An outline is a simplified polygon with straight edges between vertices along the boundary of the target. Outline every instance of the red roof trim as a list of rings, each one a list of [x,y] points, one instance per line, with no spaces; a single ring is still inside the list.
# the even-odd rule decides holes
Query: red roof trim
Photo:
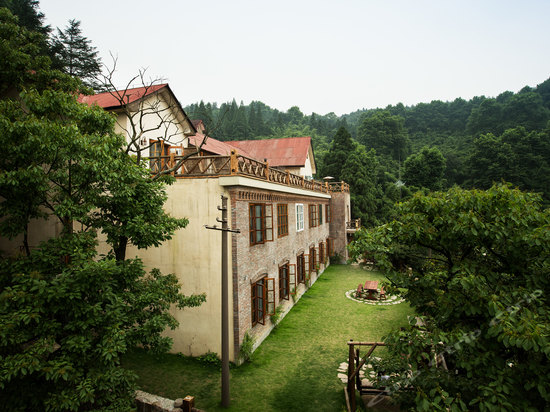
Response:
[[[168,88],[168,84],[160,84],[158,85],[154,85],[123,90],[118,90],[110,92],[104,92],[89,96],[84,95],[80,95],[78,101],[90,105],[90,106],[96,104],[105,109],[112,109],[123,106],[127,104],[132,103],[144,97],[152,94],[164,88]],[[121,101],[127,101],[123,105]]]
[[[231,141],[225,142],[251,154],[251,157],[262,160],[267,159],[270,166],[279,167],[301,167],[305,166],[307,157],[311,146],[311,137],[308,136],[304,137],[295,137],[261,140]]]
[[[91,106],[95,104],[106,110],[113,110],[137,101],[142,98],[158,92],[163,89],[166,89],[172,96],[186,119],[188,120],[192,130],[196,133],[197,131],[194,125],[185,112],[183,108],[168,84],[160,84],[148,86],[116,91],[99,93],[91,96],[85,95],[80,95],[78,99],[79,102]],[[127,100],[126,104],[121,104],[119,100]]]

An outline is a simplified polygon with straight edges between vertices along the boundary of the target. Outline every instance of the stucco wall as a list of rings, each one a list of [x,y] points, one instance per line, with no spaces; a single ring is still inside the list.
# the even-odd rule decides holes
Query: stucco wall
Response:
[[[190,123],[183,115],[174,97],[167,92],[156,94],[149,95],[144,101],[137,102],[130,105],[130,110],[134,114],[133,121],[138,127],[142,124],[143,135],[139,137],[146,140],[140,146],[146,150],[141,154],[149,157],[149,150],[147,149],[151,140],[158,140],[162,139],[172,145],[183,145],[184,148],[188,146],[188,140],[184,133],[189,133],[192,129]],[[125,130],[132,131],[131,123],[125,114],[118,112],[116,115],[115,132],[124,134],[129,142],[129,137]],[[164,120],[160,125],[159,118],[159,114]],[[141,113],[136,114],[139,110]]]
[[[187,308],[182,311],[173,308],[172,312],[181,325],[175,330],[166,332],[174,341],[172,352],[195,356],[211,351],[221,354],[221,232],[216,230],[208,230],[203,225],[222,225],[215,220],[222,215],[216,208],[221,205],[221,196],[225,189],[218,184],[218,179],[213,179],[179,179],[172,185],[167,187],[168,199],[164,208],[174,217],[186,217],[190,220],[187,227],[176,232],[172,239],[163,243],[160,247],[143,250],[130,246],[127,251],[127,258],[138,256],[142,259],[147,268],[159,268],[162,273],[175,273],[182,285],[182,291],[187,295],[195,293],[206,293],[207,301],[197,308]],[[228,235],[229,273],[231,273],[231,235]],[[230,314],[233,306],[231,292],[229,300]],[[231,287],[231,276],[229,276],[229,287]],[[230,342],[234,341],[231,334]],[[230,335],[232,329],[230,324]]]

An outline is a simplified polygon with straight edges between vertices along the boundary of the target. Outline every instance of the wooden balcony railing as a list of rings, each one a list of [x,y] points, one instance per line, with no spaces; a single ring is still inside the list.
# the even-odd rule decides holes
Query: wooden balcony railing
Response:
[[[334,182],[328,183],[329,189],[332,192],[348,192],[349,194],[349,184],[343,181],[339,182]]]
[[[263,162],[238,154],[233,150],[230,156],[193,156],[184,159],[184,156],[173,154],[146,158],[149,162],[150,171],[154,174],[166,172],[177,178],[217,177],[224,176],[244,176],[267,181],[288,186],[301,188],[323,193],[336,192],[349,192],[349,185],[344,182],[334,182],[330,183],[304,179],[304,177],[274,168],[269,167],[268,162]]]
[[[360,218],[358,219],[353,219],[350,221],[346,222],[346,228],[352,230],[356,230],[361,228],[361,220]]]

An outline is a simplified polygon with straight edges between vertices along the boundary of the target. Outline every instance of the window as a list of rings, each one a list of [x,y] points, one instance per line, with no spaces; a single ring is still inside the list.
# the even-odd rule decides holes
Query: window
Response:
[[[318,224],[321,225],[323,224],[323,205],[321,204],[319,204],[318,209]]]
[[[288,204],[277,204],[277,229],[278,237],[280,237],[288,235]]]
[[[297,285],[296,278],[296,264],[289,264],[289,285],[290,293],[294,295],[296,294],[296,289]]]
[[[299,231],[303,231],[304,229],[304,205],[302,204],[296,204],[296,230]]]
[[[167,163],[170,150],[170,145],[165,143],[162,139],[158,141],[152,141],[149,150],[149,154],[151,158],[157,158],[150,160],[150,168],[152,172],[158,172],[162,171],[165,167]]]
[[[273,229],[272,206],[271,204],[249,204],[250,234],[250,245],[261,244],[273,240]]]
[[[309,258],[309,273],[317,272],[316,271],[316,251],[315,247],[311,247],[310,249]]]
[[[266,316],[274,314],[275,303],[274,286],[274,278],[263,277],[251,285],[252,321],[252,326],[259,324],[265,324]]]
[[[317,218],[317,205],[309,205],[309,227],[316,227],[318,223]]]
[[[325,263],[325,255],[324,244],[325,243],[321,242],[319,244],[319,262],[321,263]]]
[[[326,223],[330,223],[331,221],[331,209],[329,204],[328,203],[325,207],[326,215]]]
[[[290,282],[289,281],[289,264],[287,263],[279,267],[279,299],[280,301],[284,299],[287,300],[289,299]]]
[[[297,270],[296,268],[297,274],[297,282],[300,283],[305,283],[305,260],[303,252],[302,254],[298,255],[297,258]]]

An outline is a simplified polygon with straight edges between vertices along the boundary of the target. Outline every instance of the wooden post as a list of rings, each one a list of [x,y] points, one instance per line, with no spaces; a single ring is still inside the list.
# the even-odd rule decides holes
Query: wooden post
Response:
[[[355,359],[356,363],[355,367],[356,369],[359,368],[360,358],[360,349],[358,348],[356,349],[355,350]],[[358,390],[361,391],[362,384],[360,374],[361,373],[357,372],[356,377],[356,385]]]
[[[195,398],[192,396],[186,396],[183,400],[182,406],[183,412],[191,412],[194,407],[194,402]]]
[[[235,175],[238,174],[238,163],[237,152],[236,150],[232,150],[231,152],[230,159],[230,163],[231,175]]]
[[[268,182],[270,180],[269,175],[269,164],[267,160],[268,159],[264,159],[265,163],[265,177]]]
[[[230,400],[229,385],[230,374],[229,373],[229,292],[228,271],[228,253],[227,249],[228,243],[227,236],[227,232],[240,233],[239,229],[230,229],[228,226],[228,216],[227,197],[221,194],[222,206],[218,206],[218,210],[222,211],[222,218],[217,218],[216,221],[222,223],[222,227],[204,225],[206,229],[222,231],[222,240],[221,244],[222,250],[222,257],[221,296],[222,300],[221,305],[221,325],[222,367],[222,407],[229,407]]]
[[[349,348],[348,371],[348,379],[347,383],[348,395],[350,400],[351,412],[355,412],[356,408],[355,386],[354,381],[351,377],[354,371],[354,346],[351,339],[349,343],[348,341]]]
[[[175,164],[175,156],[173,152],[171,152],[170,155],[170,164],[169,168],[173,168]],[[172,177],[173,176],[175,175],[175,171],[174,169],[171,173]]]
[[[228,296],[228,254],[227,247],[228,243],[227,236],[228,225],[227,216],[228,215],[227,208],[227,197],[222,195],[222,209],[221,207],[222,215],[222,406],[228,408],[230,403],[229,370],[229,314],[228,305],[229,301]]]

